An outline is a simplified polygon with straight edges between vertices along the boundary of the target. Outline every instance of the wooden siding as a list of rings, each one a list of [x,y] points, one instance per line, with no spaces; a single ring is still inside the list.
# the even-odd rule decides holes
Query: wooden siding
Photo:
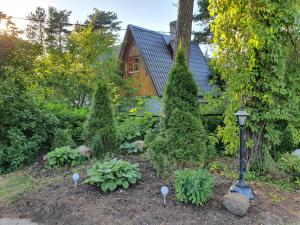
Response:
[[[157,96],[157,93],[154,86],[150,76],[147,72],[145,64],[142,58],[139,50],[137,46],[131,36],[130,34],[129,37],[127,41],[127,44],[123,60],[123,66],[122,64],[123,70],[123,75],[124,79],[133,78],[134,82],[133,83],[133,87],[137,89],[136,93],[133,95],[138,96]],[[139,72],[129,73],[128,66],[128,61],[129,57],[137,57],[135,56],[139,56]]]

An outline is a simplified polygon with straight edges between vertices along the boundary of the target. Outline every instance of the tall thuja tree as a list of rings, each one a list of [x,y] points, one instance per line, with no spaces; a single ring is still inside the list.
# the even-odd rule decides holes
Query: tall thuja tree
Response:
[[[84,126],[84,138],[90,145],[92,141],[96,136],[100,135],[103,145],[106,151],[113,150],[115,147],[117,142],[115,125],[114,120],[112,106],[112,102],[110,94],[107,85],[104,81],[98,81],[96,90],[94,94],[93,101],[90,111]]]
[[[290,0],[282,1],[248,0],[243,1],[235,0],[226,0],[220,1],[210,0],[210,14],[215,18],[211,28],[214,34],[214,43],[218,46],[214,61],[226,84],[226,89],[224,95],[227,104],[224,119],[225,127],[219,129],[219,133],[227,147],[227,153],[232,154],[238,149],[238,129],[234,113],[241,105],[246,106],[251,115],[246,130],[245,138],[247,142],[247,163],[254,168],[266,171],[274,169],[273,156],[275,156],[284,134],[289,134],[295,145],[299,145],[300,139],[300,91],[299,87],[300,76],[299,53],[299,23],[296,19],[299,15],[299,1]]]
[[[199,118],[199,109],[200,105],[198,100],[197,91],[197,86],[190,71],[189,70],[186,62],[184,50],[180,47],[178,47],[176,55],[176,62],[170,73],[163,98],[163,109],[161,119],[161,136],[163,137],[165,149],[163,149],[163,153],[169,156],[176,161],[200,161],[204,163],[207,148],[207,137],[201,121]]]

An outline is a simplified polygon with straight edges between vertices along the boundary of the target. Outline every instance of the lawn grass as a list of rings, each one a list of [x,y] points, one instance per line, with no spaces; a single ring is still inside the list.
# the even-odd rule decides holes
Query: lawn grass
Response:
[[[34,182],[33,178],[29,174],[24,171],[16,171],[18,172],[11,173],[0,177],[0,202],[13,202],[20,198],[23,194],[32,189]]]

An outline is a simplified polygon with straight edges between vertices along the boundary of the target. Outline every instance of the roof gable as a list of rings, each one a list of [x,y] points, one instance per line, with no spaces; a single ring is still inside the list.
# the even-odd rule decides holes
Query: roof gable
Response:
[[[168,44],[170,43],[170,36],[143,28],[132,25],[128,25],[124,41],[125,41],[129,31],[132,35],[141,53],[141,55],[146,65],[147,70],[152,80],[159,97],[163,95],[163,91],[168,79],[168,75],[173,65],[173,60],[170,52],[168,48]],[[189,66],[192,73],[195,81],[198,86],[202,91],[206,92],[210,92],[212,88],[209,82],[210,73],[206,62],[199,47],[196,43],[191,43],[190,52],[190,59]],[[126,46],[122,46],[123,50]],[[122,55],[122,50],[120,54]]]

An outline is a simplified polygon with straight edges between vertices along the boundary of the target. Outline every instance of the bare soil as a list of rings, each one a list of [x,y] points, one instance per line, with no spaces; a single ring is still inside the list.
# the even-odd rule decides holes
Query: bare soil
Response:
[[[232,182],[216,176],[215,181],[214,198],[204,206],[200,207],[179,203],[175,198],[175,194],[173,184],[165,181],[157,176],[149,161],[145,160],[141,157],[128,157],[129,161],[140,163],[141,172],[143,177],[138,183],[127,190],[120,189],[112,193],[102,193],[99,189],[83,184],[79,184],[75,190],[70,178],[73,171],[68,171],[64,174],[51,171],[46,174],[38,167],[31,173],[35,176],[49,176],[49,178],[56,176],[63,176],[58,182],[47,186],[39,190],[29,192],[16,202],[8,205],[0,206],[0,218],[27,218],[39,224],[50,225],[92,225],[96,224],[111,225],[136,225],[160,224],[167,225],[181,224],[226,225],[233,225],[237,224],[250,225],[282,225],[287,224],[300,225],[300,193],[289,193],[283,192],[260,185],[252,184],[257,194],[256,200],[251,203],[251,206],[245,217],[238,217],[228,212],[221,204],[222,196],[226,194]],[[166,207],[162,206],[162,198],[160,194],[160,189],[162,185],[167,185],[171,188]],[[273,196],[281,196],[278,200]],[[82,174],[83,178],[87,175]]]

